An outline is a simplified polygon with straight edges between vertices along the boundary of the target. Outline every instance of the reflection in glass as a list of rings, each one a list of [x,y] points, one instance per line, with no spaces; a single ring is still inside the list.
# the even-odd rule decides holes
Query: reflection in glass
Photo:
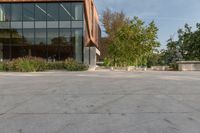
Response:
[[[0,29],[9,29],[10,27],[10,23],[8,22],[0,22]]]
[[[11,16],[10,9],[10,4],[0,4],[0,21],[10,21]]]
[[[22,21],[22,3],[19,3],[15,4],[11,4],[11,16],[12,14],[11,19],[13,21]]]
[[[46,45],[46,29],[35,29],[35,44],[38,45]]]
[[[10,57],[10,33],[11,33],[10,29],[0,29],[0,48],[2,51],[1,55],[0,56],[1,56],[0,59],[3,59],[1,58],[5,59],[9,59]]]
[[[58,45],[59,44],[58,37],[58,29],[48,29],[48,45]]]
[[[17,41],[13,43],[22,44],[23,42],[22,40],[21,42],[22,36],[22,30],[20,29],[12,29],[11,32],[12,39],[20,39],[20,41]]]
[[[74,19],[74,18],[71,13],[71,3],[60,3],[59,6],[60,17],[60,21],[68,21],[72,19]]]
[[[21,29],[22,27],[22,22],[11,22],[11,28],[14,29]]]
[[[28,50],[26,46],[25,46],[23,42],[22,31],[21,29],[12,29],[11,32],[11,41],[12,57],[13,58],[23,57],[28,55]]]
[[[71,28],[71,21],[60,21],[60,25],[59,23],[60,28]]]
[[[34,52],[33,56],[44,58],[47,58],[47,53],[48,55],[47,51],[46,42],[46,29],[35,29],[35,43]]]
[[[47,21],[58,21],[59,19],[58,11],[59,7],[58,9],[58,3],[47,3]]]
[[[63,60],[69,57],[74,57],[77,61],[82,62],[83,46],[83,4],[76,2],[71,3],[67,2],[60,3],[24,3],[0,4],[0,50],[1,48],[4,54],[0,53],[0,60],[3,55],[3,59],[10,59],[29,55],[39,57],[45,58],[52,57],[50,59]]]
[[[51,61],[59,59],[59,44],[60,38],[58,36],[58,29],[48,29],[48,59],[53,60]]]
[[[24,43],[28,45],[34,45],[34,29],[23,29],[23,33]]]
[[[62,45],[71,45],[71,30],[69,29],[60,29],[60,38],[62,38],[61,42],[59,43]]]
[[[23,21],[34,21],[34,4],[32,3],[24,3],[23,6]]]
[[[47,12],[46,9],[46,3],[36,3],[35,6],[35,20],[40,21],[46,21]]]
[[[83,28],[83,21],[73,21],[71,22],[72,24],[72,28]]]
[[[35,24],[35,28],[46,28],[46,21],[36,21]]]
[[[34,22],[32,21],[28,22],[30,21],[26,21],[24,22],[23,23],[23,28],[26,28],[24,29],[29,28],[34,28]]]
[[[47,24],[47,28],[58,28],[58,21],[48,21]]]
[[[83,20],[83,4],[81,3],[72,3],[71,8],[71,12],[74,19],[71,20]]]
[[[33,56],[34,46],[34,29],[23,29],[23,36],[24,34],[23,39],[24,39],[23,42],[24,40],[24,45],[26,45],[28,50],[28,54],[29,56]]]

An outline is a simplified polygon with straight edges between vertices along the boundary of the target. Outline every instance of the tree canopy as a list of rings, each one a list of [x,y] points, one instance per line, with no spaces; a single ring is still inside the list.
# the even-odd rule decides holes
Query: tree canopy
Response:
[[[178,34],[178,38],[177,40],[173,40],[172,38],[169,39],[167,44],[167,48],[164,52],[165,56],[166,64],[174,63],[177,61],[187,61],[196,60],[200,60],[200,24],[196,24],[196,30],[192,31],[192,27],[187,24],[186,24],[183,29],[179,29],[177,32]]]
[[[142,20],[137,17],[135,17],[132,19],[126,17],[123,12],[118,13],[116,12],[112,13],[109,9],[104,12],[104,16],[103,23],[105,27],[106,31],[108,35],[109,50],[109,54],[107,58],[106,57],[106,62],[108,65],[117,66],[128,66],[132,65],[137,66],[142,66],[147,65],[147,61],[148,57],[152,54],[155,48],[159,46],[159,44],[157,41],[157,33],[158,29],[153,21],[150,24],[146,25],[145,24]]]

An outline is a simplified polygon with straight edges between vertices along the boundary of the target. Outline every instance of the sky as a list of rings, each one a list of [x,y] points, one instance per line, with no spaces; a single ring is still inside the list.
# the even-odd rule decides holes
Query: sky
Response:
[[[141,19],[147,24],[151,22],[153,20],[155,21],[156,25],[159,29],[158,34],[158,40],[161,44],[161,48],[165,48],[166,44],[166,41],[171,37],[172,37],[177,40],[177,30],[184,27],[185,24],[187,23],[195,29],[196,25],[196,23],[200,22],[200,0],[94,0],[99,14],[99,17],[102,18],[102,14],[105,9],[108,8],[112,10],[113,11],[124,11],[126,15],[132,18],[135,16],[137,16]],[[104,32],[103,35],[105,35]]]

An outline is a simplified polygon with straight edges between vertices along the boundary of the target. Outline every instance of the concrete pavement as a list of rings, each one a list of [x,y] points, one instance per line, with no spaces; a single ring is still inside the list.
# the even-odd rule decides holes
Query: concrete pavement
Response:
[[[47,72],[45,73],[0,73],[0,133],[200,133],[200,72]]]

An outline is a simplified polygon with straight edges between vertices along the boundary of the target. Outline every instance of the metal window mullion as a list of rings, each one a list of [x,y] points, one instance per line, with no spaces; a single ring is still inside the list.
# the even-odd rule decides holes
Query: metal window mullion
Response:
[[[75,54],[75,43],[73,47],[72,34],[72,30],[73,32],[72,25],[72,18],[70,16],[70,41],[72,50],[71,53],[73,58],[76,58],[74,52]],[[70,12],[72,12],[72,3],[70,3]]]
[[[23,13],[24,13],[23,9],[24,3],[21,3],[21,12],[22,14],[21,19],[22,25],[21,23],[22,29],[21,27],[22,33],[22,46],[24,46],[24,41],[25,43],[24,38],[24,34],[23,21]]]
[[[11,61],[12,57],[12,40],[11,42],[12,38],[11,26],[12,14],[11,7],[11,3],[9,3],[10,16],[9,25],[10,33],[9,46],[9,58]]]
[[[58,37],[59,41],[58,48],[58,58],[60,61],[60,55],[61,47],[61,43],[59,38],[60,36],[60,1],[57,6],[58,6]]]
[[[34,52],[35,52],[36,46],[36,30],[35,26],[36,18],[35,7],[35,3],[33,3],[34,7],[34,29],[33,27],[34,35],[34,41],[33,48]],[[35,53],[34,53],[34,54],[35,54]]]
[[[47,26],[48,28],[47,21],[47,15],[48,13],[47,8],[47,1],[45,4],[46,11],[47,13],[45,16],[46,16],[46,57],[48,61],[48,30]]]
[[[82,20],[82,64],[84,61],[84,22]]]

